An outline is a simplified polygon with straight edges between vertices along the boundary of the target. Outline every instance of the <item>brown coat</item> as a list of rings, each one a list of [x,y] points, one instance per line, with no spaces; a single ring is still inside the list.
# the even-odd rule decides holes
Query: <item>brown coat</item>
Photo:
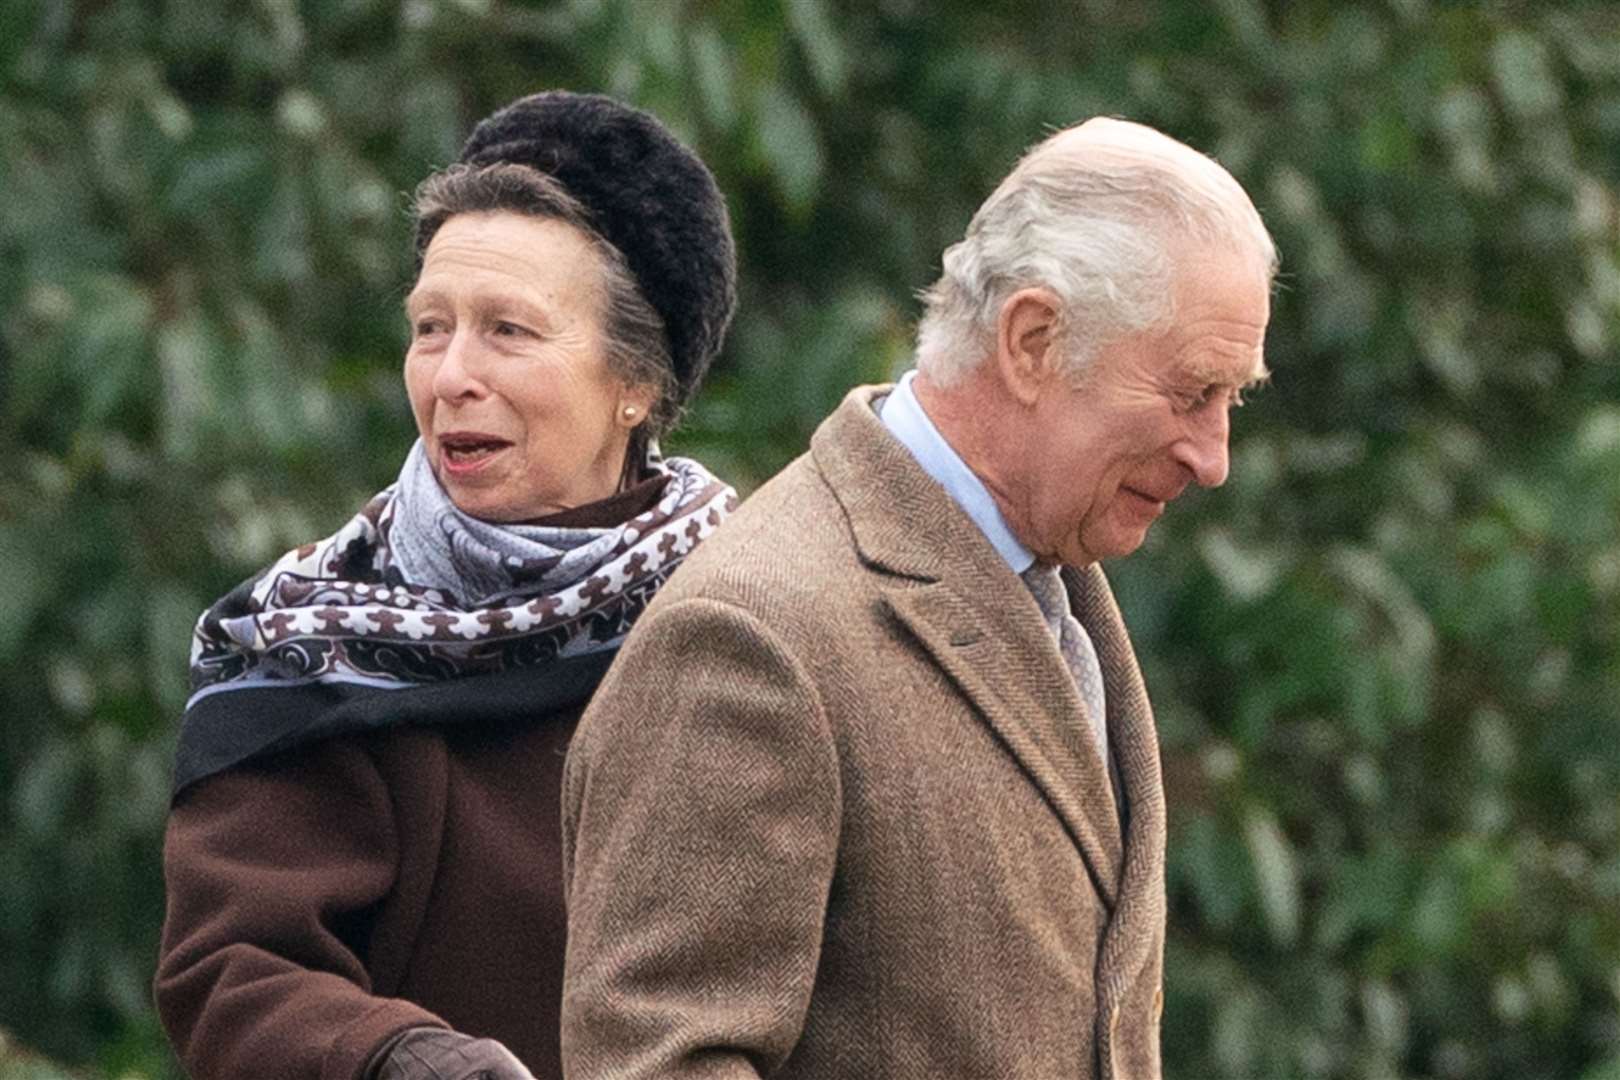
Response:
[[[177,795],[164,844],[168,906],[156,984],[158,1009],[181,1061],[192,1078],[353,1080],[388,1035],[413,1024],[445,1025],[502,1041],[541,1079],[560,1075],[557,1027],[565,923],[560,875],[558,795],[565,749],[588,688],[553,712],[536,705],[541,695],[521,677],[382,692],[397,721],[405,709],[436,726],[396,725],[250,760],[197,781]]]
[[[881,425],[870,404],[883,388],[858,388],[815,435],[810,452],[759,491],[688,563],[643,617],[578,728],[564,779],[564,853],[570,911],[561,1045],[568,1077],[1157,1077],[1165,903],[1165,817],[1155,727],[1126,632],[1099,568],[1064,571],[1074,609],[1095,642],[1106,677],[1109,735],[1129,809],[1125,837],[1077,692],[1033,599],[980,532]]]

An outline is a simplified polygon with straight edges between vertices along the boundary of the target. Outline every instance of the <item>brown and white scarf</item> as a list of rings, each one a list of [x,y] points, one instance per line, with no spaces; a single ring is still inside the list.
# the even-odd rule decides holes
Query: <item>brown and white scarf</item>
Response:
[[[669,478],[654,508],[611,528],[565,528],[487,523],[458,511],[432,473],[420,441],[408,456],[399,478],[332,536],[289,552],[206,610],[196,626],[191,657],[191,712],[200,702],[231,690],[331,683],[392,689],[540,665],[615,648],[673,569],[736,508],[737,493],[690,459],[649,457],[648,468]]]

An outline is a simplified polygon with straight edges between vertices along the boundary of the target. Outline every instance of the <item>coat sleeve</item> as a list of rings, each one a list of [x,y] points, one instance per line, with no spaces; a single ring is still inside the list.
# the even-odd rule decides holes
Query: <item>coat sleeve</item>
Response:
[[[784,1062],[800,1037],[816,973],[838,844],[841,799],[837,754],[817,695],[802,665],[758,619],[729,604],[693,598],[657,608],[644,617],[581,722],[569,754],[564,783],[564,851],[569,920],[561,1036],[566,1077],[747,1077],[768,1074]]]
[[[155,986],[157,1008],[180,1059],[193,1080],[264,1077],[348,1080],[359,1076],[372,1052],[394,1032],[418,1024],[444,1026],[435,1015],[402,1000],[373,996],[363,956],[370,917],[394,884],[399,848],[389,792],[371,757],[356,741],[347,739],[215,776],[182,793],[170,813],[164,849],[167,906]]]

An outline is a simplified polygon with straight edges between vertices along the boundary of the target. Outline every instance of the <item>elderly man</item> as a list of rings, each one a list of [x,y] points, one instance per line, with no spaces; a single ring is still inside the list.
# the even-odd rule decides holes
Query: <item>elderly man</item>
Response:
[[[570,1077],[1148,1077],[1158,1075],[1164,922],[1165,811],[1154,723],[1130,642],[1097,561],[1128,554],[1185,487],[1225,481],[1229,414],[1244,387],[1265,376],[1262,352],[1276,252],[1254,208],[1229,173],[1188,147],[1141,125],[1099,118],[1055,135],[1031,151],[979,210],[928,296],[913,372],[894,387],[857,388],[815,434],[809,452],[766,485],[688,563],[645,614],[579,728],[565,772],[564,840],[570,913],[562,1041]]]

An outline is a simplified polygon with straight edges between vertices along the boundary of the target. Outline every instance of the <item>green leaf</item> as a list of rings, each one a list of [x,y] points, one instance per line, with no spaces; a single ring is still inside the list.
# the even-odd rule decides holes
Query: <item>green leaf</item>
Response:
[[[703,22],[694,27],[689,36],[689,46],[694,80],[707,120],[720,130],[730,130],[737,124],[739,115],[735,85],[736,79],[730,56],[720,35],[711,23]]]
[[[824,166],[823,157],[814,123],[801,102],[783,87],[770,83],[761,89],[758,102],[759,126],[757,137],[760,150],[790,208],[800,214],[807,211],[820,185]]]
[[[849,62],[824,0],[784,0],[789,27],[809,63],[811,71],[822,94],[835,98],[842,95],[848,79]]]
[[[1522,31],[1508,31],[1498,37],[1491,48],[1492,73],[1498,90],[1510,110],[1522,120],[1533,120],[1558,110],[1562,103],[1562,93],[1552,70],[1549,52],[1544,42]]]
[[[11,799],[12,811],[25,836],[36,843],[48,842],[60,833],[78,797],[78,780],[82,770],[82,755],[72,744],[59,737],[38,748],[32,759],[21,772]]]
[[[149,384],[152,367],[147,343],[154,308],[147,293],[126,278],[98,274],[83,281],[75,291],[76,316],[66,332],[69,355],[85,393],[82,424],[90,428],[100,427],[131,402],[136,392]]]
[[[11,664],[21,656],[40,615],[57,596],[58,567],[39,546],[37,534],[19,525],[0,522],[0,566],[5,568],[0,575],[0,663]]]
[[[1243,832],[1255,878],[1260,905],[1272,940],[1281,947],[1291,947],[1299,938],[1301,919],[1301,901],[1299,875],[1293,849],[1273,814],[1260,806],[1251,806],[1244,814]]]

